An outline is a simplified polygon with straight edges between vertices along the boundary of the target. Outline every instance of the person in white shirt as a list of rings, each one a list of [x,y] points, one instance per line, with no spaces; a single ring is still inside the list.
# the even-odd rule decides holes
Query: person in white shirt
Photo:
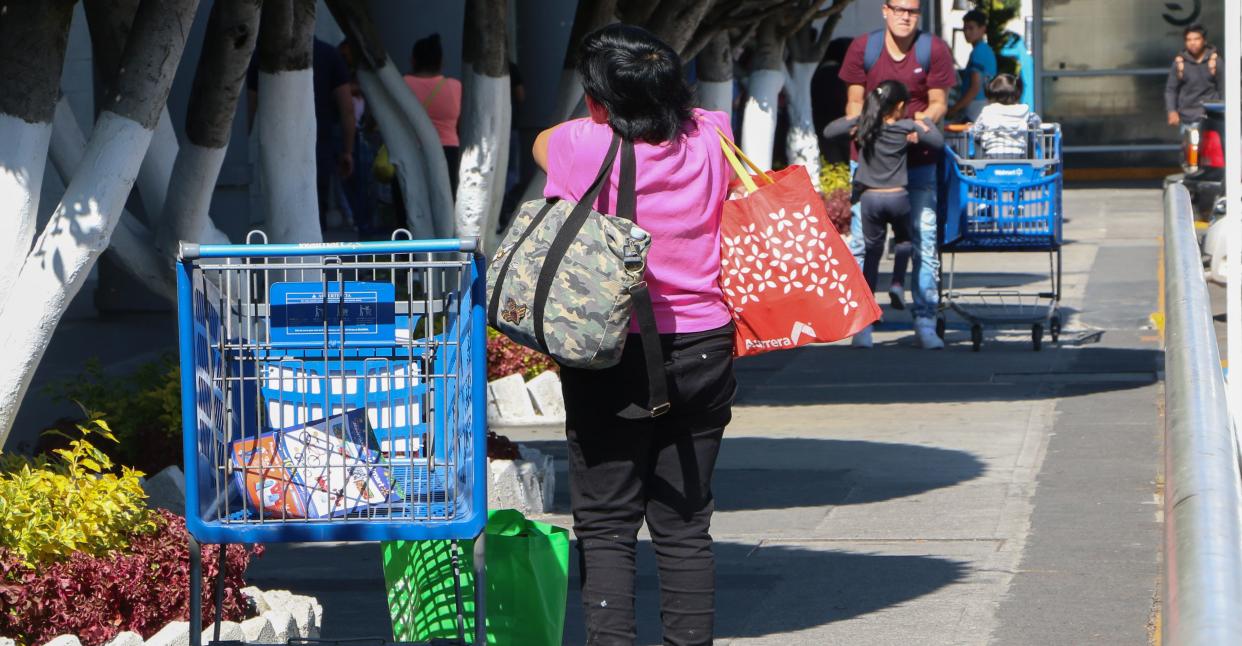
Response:
[[[1038,115],[1027,105],[1019,102],[1022,95],[1022,81],[1012,74],[1000,74],[987,85],[985,93],[989,101],[971,127],[971,131],[974,135],[977,149],[987,158],[1028,158],[1028,132],[1040,130],[1041,121]]]

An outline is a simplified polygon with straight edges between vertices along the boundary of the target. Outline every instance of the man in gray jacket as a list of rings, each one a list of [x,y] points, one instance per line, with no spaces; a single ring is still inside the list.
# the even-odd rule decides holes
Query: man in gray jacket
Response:
[[[1219,79],[1221,74],[1219,57],[1215,48],[1207,44],[1205,28],[1195,23],[1184,30],[1185,49],[1174,58],[1166,83],[1165,97],[1168,125],[1181,126],[1183,131],[1196,127],[1204,117],[1203,102],[1208,101],[1219,101],[1221,97]]]

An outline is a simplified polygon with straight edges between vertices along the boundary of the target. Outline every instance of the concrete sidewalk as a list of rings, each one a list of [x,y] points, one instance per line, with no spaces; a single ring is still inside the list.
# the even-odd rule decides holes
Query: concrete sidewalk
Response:
[[[740,396],[716,472],[717,643],[737,645],[906,644],[1144,644],[1153,612],[1160,546],[1160,347],[1147,317],[1156,307],[1156,270],[1161,202],[1158,190],[1080,189],[1066,191],[1065,312],[1069,315],[1061,343],[1032,353],[1029,330],[989,331],[982,353],[971,353],[967,328],[951,323],[947,352],[917,351],[899,312],[876,334],[877,348],[866,352],[839,345],[775,353],[738,362]],[[325,637],[371,636],[387,630],[376,545],[304,545],[277,547],[253,565],[250,577],[260,586],[291,588],[318,596],[325,607]],[[1047,274],[1046,255],[962,256],[957,266],[969,283],[1029,286]],[[645,535],[640,550],[639,644],[660,644],[655,562]],[[569,526],[562,429],[539,428],[504,431],[558,457],[558,512],[543,520]],[[584,643],[575,569],[572,575],[565,644]]]

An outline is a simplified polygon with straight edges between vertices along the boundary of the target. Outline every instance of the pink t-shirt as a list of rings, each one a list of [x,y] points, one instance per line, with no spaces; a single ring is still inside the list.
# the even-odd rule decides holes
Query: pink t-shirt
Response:
[[[658,145],[636,143],[636,217],[638,225],[653,235],[646,272],[659,331],[663,333],[706,331],[726,325],[731,319],[718,282],[720,270],[720,222],[732,171],[722,152],[716,131],[717,126],[732,139],[730,123],[725,114],[695,109],[696,123],[691,124],[678,139]],[[552,133],[548,146],[548,176],[544,196],[579,201],[597,174],[612,139],[611,127],[585,118],[567,122]],[[603,213],[614,213],[620,169],[615,161],[609,186],[602,193],[595,209]]]
[[[407,74],[404,78],[407,85],[424,106],[436,129],[443,146],[459,146],[457,127],[461,110],[462,94],[462,85],[459,80],[438,75],[433,77],[418,77]]]

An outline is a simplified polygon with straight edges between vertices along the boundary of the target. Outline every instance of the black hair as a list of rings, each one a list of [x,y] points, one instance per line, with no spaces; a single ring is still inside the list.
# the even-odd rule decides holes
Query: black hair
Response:
[[[418,40],[413,44],[411,55],[414,72],[437,72],[442,69],[443,61],[443,52],[440,35],[436,32],[426,37]]]
[[[988,83],[985,89],[985,96],[990,102],[1006,105],[1013,105],[1020,101],[1023,91],[1023,84],[1020,77],[1010,74],[1004,73],[998,75]]]
[[[686,123],[692,121],[692,94],[683,76],[682,63],[676,51],[648,31],[632,25],[612,24],[588,34],[582,41],[577,69],[586,95],[607,109],[609,123],[613,130],[625,140],[657,144],[672,140],[679,136]]]
[[[1183,37],[1187,36],[1191,33],[1199,33],[1206,41],[1207,35],[1207,30],[1201,23],[1195,23],[1186,27],[1183,32]]]
[[[967,12],[962,19],[964,23],[968,22],[987,27],[988,22],[987,15],[981,11],[976,9]]]
[[[901,103],[909,100],[909,93],[907,87],[899,81],[890,80],[882,82],[874,89],[866,93],[862,111],[856,126],[855,140],[863,157],[870,157],[874,152],[876,142],[879,138],[884,125],[884,119]]]

